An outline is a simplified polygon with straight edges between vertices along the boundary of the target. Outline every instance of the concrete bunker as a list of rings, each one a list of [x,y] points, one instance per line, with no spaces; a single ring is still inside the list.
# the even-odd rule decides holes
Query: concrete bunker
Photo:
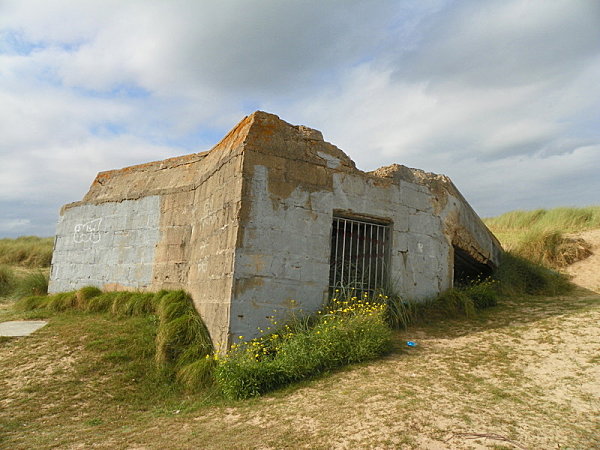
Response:
[[[237,336],[251,337],[275,315],[284,316],[294,307],[309,311],[318,309],[335,286],[352,285],[363,292],[374,292],[385,284],[406,298],[421,299],[436,295],[474,271],[490,270],[498,264],[501,247],[449,178],[396,164],[368,172],[360,171],[343,151],[324,140],[319,131],[289,124],[274,115],[259,111],[243,119],[210,151],[99,173],[82,201],[65,205],[61,210],[56,236],[49,291],[54,293],[92,285],[105,289],[135,289],[146,291],[183,288],[190,293],[216,344],[224,348]]]

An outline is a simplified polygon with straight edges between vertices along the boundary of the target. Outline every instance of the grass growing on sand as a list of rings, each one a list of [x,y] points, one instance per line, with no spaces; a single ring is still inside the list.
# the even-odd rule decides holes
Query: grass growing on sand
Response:
[[[0,264],[5,264],[16,265],[24,267],[34,268],[49,267],[51,262],[53,249],[53,238],[43,238],[35,236],[23,236],[15,239],[5,238],[0,240]]]
[[[591,207],[578,208],[568,207],[556,208],[548,210],[544,209],[540,209],[528,211],[520,210],[512,211],[493,218],[484,219],[487,226],[494,232],[520,232],[535,229],[549,231],[561,231],[566,233],[586,230],[589,229],[600,228],[600,206],[589,206]]]
[[[596,228],[600,228],[600,206],[594,206],[583,208],[557,208],[548,210],[542,209],[527,211],[518,210],[509,212],[494,218],[483,219],[485,223],[499,239],[507,250],[511,250],[514,254],[543,265],[554,268],[561,268],[585,258],[591,254],[589,246],[582,240],[566,236],[570,233]]]
[[[116,317],[149,317],[156,325],[156,332],[154,356],[155,367],[147,367],[151,371],[155,369],[168,377],[176,379],[190,389],[196,389],[210,380],[209,372],[213,369],[210,357],[213,352],[212,342],[205,325],[196,310],[189,295],[182,291],[160,291],[156,293],[126,292],[104,292],[94,287],[85,287],[79,290],[46,296],[40,295],[24,297],[18,300],[14,306],[17,311],[43,313],[49,314],[53,312],[106,313]],[[189,373],[198,375],[193,379]]]

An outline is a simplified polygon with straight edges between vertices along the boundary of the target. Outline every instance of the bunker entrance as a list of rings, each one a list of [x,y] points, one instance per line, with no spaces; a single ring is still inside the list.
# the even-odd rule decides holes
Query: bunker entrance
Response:
[[[475,260],[468,252],[456,246],[453,246],[454,252],[454,273],[453,282],[455,287],[464,286],[469,284],[478,279],[484,279],[492,274],[492,268],[488,265]]]
[[[388,274],[389,248],[390,238],[390,224],[338,216],[333,219],[331,242],[329,285],[331,295],[337,289],[342,290],[353,289],[356,296],[367,294],[371,295],[386,285]]]

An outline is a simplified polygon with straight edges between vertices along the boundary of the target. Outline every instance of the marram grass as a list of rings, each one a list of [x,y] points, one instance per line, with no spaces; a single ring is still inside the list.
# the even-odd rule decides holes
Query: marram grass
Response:
[[[513,232],[528,231],[532,229],[550,231],[572,232],[581,231],[589,229],[600,228],[600,206],[592,206],[580,208],[570,207],[555,208],[548,210],[544,209],[540,209],[528,211],[520,210],[512,211],[493,218],[488,218],[484,219],[487,226],[493,231],[508,231]]]
[[[128,317],[154,315],[158,318],[155,345],[155,361],[157,370],[172,377],[190,389],[196,389],[205,385],[212,380],[212,370],[214,366],[213,347],[207,328],[194,307],[191,298],[183,291],[162,291],[155,293],[127,292],[104,292],[94,287],[85,287],[76,291],[55,294],[48,296],[28,296],[20,299],[14,304],[17,310],[26,311],[38,309],[60,312],[72,310],[86,312],[107,313],[117,317]]]
[[[18,280],[13,293],[16,297],[37,296],[46,295],[48,290],[48,276],[42,272],[38,271],[29,274]]]
[[[53,238],[42,238],[34,236],[25,236],[14,239],[6,238],[0,240],[0,264],[4,264],[17,265],[25,267],[46,267],[50,266],[53,249]]]
[[[566,236],[567,233],[578,232],[591,229],[600,228],[600,205],[582,208],[557,208],[548,210],[542,209],[530,211],[512,211],[497,217],[484,219],[486,224],[502,243],[505,249],[517,255],[550,268],[561,268],[585,258],[591,254],[589,246],[584,241]]]
[[[11,295],[16,285],[16,277],[13,270],[8,266],[4,265],[0,265],[0,297]]]
[[[224,354],[215,354],[207,328],[195,308],[189,295],[182,291],[162,291],[155,293],[127,292],[103,292],[93,287],[47,296],[28,296],[17,301],[16,307],[22,310],[43,309],[53,311],[74,311],[106,313],[116,317],[152,316],[157,324],[153,357],[157,374],[186,387],[191,392],[215,383],[227,399],[243,399],[259,395],[284,386],[346,365],[376,358],[390,349],[392,328],[405,328],[412,324],[450,318],[468,318],[474,316],[478,310],[496,305],[500,295],[554,295],[566,292],[571,287],[565,277],[554,271],[510,253],[505,253],[492,279],[476,280],[466,286],[449,290],[428,301],[412,302],[393,295],[378,293],[373,296],[354,296],[351,289],[338,292],[324,309],[312,315],[292,316],[282,325],[273,324],[274,330],[250,341],[245,341],[243,337]]]

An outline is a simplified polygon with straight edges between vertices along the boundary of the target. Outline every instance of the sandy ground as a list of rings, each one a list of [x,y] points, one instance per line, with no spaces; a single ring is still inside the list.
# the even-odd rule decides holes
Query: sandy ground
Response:
[[[573,236],[582,238],[591,245],[592,256],[571,265],[564,270],[573,277],[572,281],[578,285],[595,292],[600,293],[600,229],[596,229],[579,233]]]
[[[63,348],[49,328],[33,334],[27,347],[0,346],[0,378],[0,420],[19,421],[19,412],[10,406],[22,402],[39,402],[46,382],[49,389],[61,389],[55,381],[64,379],[65,389],[59,405],[39,404],[40,416],[26,422],[28,432],[7,432],[4,447],[0,432],[0,448],[30,448],[30,432],[38,437],[36,448],[82,448],[179,449],[198,448],[227,449],[250,448],[270,449],[287,448],[347,449],[364,448],[448,449],[600,449],[600,294],[600,229],[579,234],[592,245],[594,255],[566,269],[583,289],[572,296],[525,300],[488,311],[476,322],[441,323],[435,327],[415,328],[397,336],[399,343],[414,339],[419,345],[393,354],[382,360],[350,368],[312,382],[253,400],[186,412],[167,412],[126,410],[119,425],[96,429],[76,417],[64,421],[60,427],[46,425],[44,421],[53,415],[63,417],[65,405],[100,410],[100,393],[84,400],[67,389],[73,368],[80,364],[77,348]],[[35,394],[29,393],[22,380],[32,381],[34,376],[40,386]],[[114,413],[95,412],[105,423],[114,422]],[[70,358],[67,366],[60,368],[56,353]]]

